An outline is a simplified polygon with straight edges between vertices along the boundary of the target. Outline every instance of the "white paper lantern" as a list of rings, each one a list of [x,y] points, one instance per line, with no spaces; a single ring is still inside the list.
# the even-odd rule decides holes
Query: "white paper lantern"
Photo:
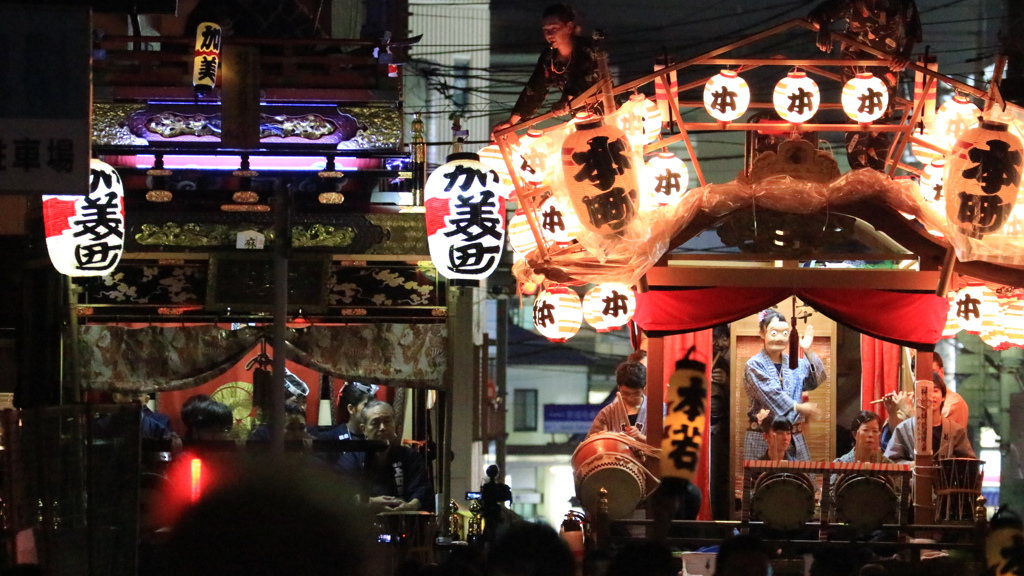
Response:
[[[957,312],[958,308],[956,303],[957,293],[954,292],[947,295],[949,307],[946,322],[943,329],[942,338],[952,338],[962,330]]]
[[[651,144],[658,140],[662,127],[662,117],[659,109],[656,103],[648,98],[635,94],[630,98],[639,97],[643,98],[643,120],[644,130],[647,140],[647,144]]]
[[[672,121],[672,115],[671,108],[669,103],[670,99],[678,102],[677,72],[673,70],[666,75],[660,75],[656,76],[654,81],[657,104],[663,124]],[[666,60],[659,57],[654,66],[654,71],[657,72],[666,67]],[[674,63],[671,59],[667,59],[667,65],[671,67]],[[665,83],[665,76],[668,76],[668,84]]]
[[[558,162],[558,148],[550,136],[540,131],[531,130],[521,141],[517,149],[515,167],[523,181],[534,186],[538,185],[545,181]]]
[[[969,333],[977,335],[982,332],[984,318],[998,315],[998,305],[995,293],[985,285],[977,283],[971,283],[958,290],[952,305],[961,328]]]
[[[927,166],[932,161],[945,157],[945,153],[923,145],[916,142],[911,142],[911,148],[912,152],[918,161]],[[927,131],[913,131],[913,137],[927,142],[941,149],[946,145],[940,139]]]
[[[944,186],[945,164],[945,159],[940,158],[934,160],[925,167],[922,176],[920,189],[923,199],[936,207],[940,212],[944,210],[945,202],[943,192]]]
[[[557,285],[544,290],[535,300],[533,318],[535,327],[542,335],[555,342],[563,342],[577,333],[582,323],[582,309],[581,302],[577,294],[565,286]]]
[[[841,101],[844,112],[853,120],[862,124],[868,124],[879,118],[887,111],[889,103],[889,95],[888,90],[884,82],[870,73],[858,73],[844,85],[841,97]]]
[[[566,137],[561,149],[561,164],[572,207],[584,228],[601,235],[613,234],[622,230],[635,218],[638,208],[638,168],[632,154],[632,150],[626,135],[614,125],[606,124],[600,116],[590,120],[579,119],[576,126],[576,131]]]
[[[505,201],[511,191],[500,184],[500,179],[496,172],[481,162],[476,153],[457,153],[449,156],[447,163],[439,167],[429,176],[425,185],[425,212],[428,244],[432,260],[440,274],[449,279],[480,279],[488,276],[497,268],[505,241]]]
[[[683,161],[670,152],[661,152],[647,161],[643,175],[643,183],[644,199],[642,204],[643,210],[649,210],[659,206],[672,205],[679,201],[688,189],[688,169]]]
[[[953,147],[960,136],[965,131],[978,125],[978,118],[983,112],[974,104],[968,96],[956,93],[953,98],[947,101],[939,108],[935,118],[935,137],[942,147],[949,149]]]
[[[749,105],[750,99],[750,90],[745,80],[738,76],[737,72],[730,70],[723,70],[718,74],[709,79],[705,86],[703,97],[704,107],[709,114],[720,122],[730,122],[737,119],[745,113]]]
[[[524,257],[528,256],[537,249],[537,244],[523,209],[519,208],[514,213],[508,224],[508,235],[509,243],[515,253]]]
[[[496,172],[499,178],[500,184],[505,187],[512,188],[512,182],[507,165],[499,147],[497,144],[491,144],[479,150],[478,154],[480,161]],[[513,150],[513,159],[514,157],[514,148]]]
[[[814,116],[820,104],[820,91],[816,83],[802,71],[792,71],[776,85],[773,96],[773,102],[776,112],[785,120],[794,124],[804,123]]]
[[[1024,291],[1020,290],[1015,290],[1006,296],[1007,300],[1002,310],[1001,316],[1003,321],[1005,335],[1009,345],[1019,347],[1024,347]]]
[[[215,85],[220,61],[220,53],[222,33],[221,27],[213,22],[202,22],[197,27],[195,40],[193,74],[193,85],[196,92],[201,94],[211,92]]]
[[[642,149],[647,143],[647,137],[644,132],[643,117],[643,96],[638,94],[634,94],[616,110],[612,117],[617,127],[625,133],[630,142],[633,147]]]
[[[562,245],[568,245],[583,231],[582,226],[572,208],[565,205],[552,195],[544,199],[537,208],[537,215],[538,223],[546,240],[550,240]]]
[[[1007,122],[986,119],[981,124],[962,133],[949,155],[944,181],[947,217],[950,225],[965,235],[976,238],[998,231],[1009,218],[1020,190],[1021,173],[1024,168],[1024,142],[1009,131]]]
[[[44,195],[42,199],[47,251],[56,270],[62,274],[70,276],[103,276],[114,270],[119,262],[123,251],[125,228],[123,185],[120,177],[114,168],[99,160],[93,158],[90,163],[89,193],[84,196]]]
[[[625,325],[633,316],[636,306],[636,300],[635,295],[631,288],[621,283],[602,283],[589,290],[582,301],[584,319],[598,332],[606,332],[617,329]]]

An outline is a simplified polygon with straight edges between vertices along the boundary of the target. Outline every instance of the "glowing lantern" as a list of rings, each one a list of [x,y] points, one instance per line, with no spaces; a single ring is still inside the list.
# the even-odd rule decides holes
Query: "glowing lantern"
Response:
[[[678,94],[677,75],[676,71],[672,71],[667,74],[668,78],[668,84],[666,87],[664,75],[658,75],[654,80],[657,104],[663,124],[671,121],[672,117],[669,102],[670,98],[678,101]],[[658,72],[667,66],[671,66],[675,63],[671,59],[657,58],[654,67],[654,71]]]
[[[1006,301],[1002,294],[993,292],[992,296],[993,302],[987,309],[983,309],[982,316],[981,327],[979,335],[980,339],[988,345],[995,349],[999,350],[1007,348],[1007,338],[1003,326],[1003,309]]]
[[[606,332],[617,329],[629,322],[635,312],[636,302],[635,294],[629,287],[619,283],[603,283],[592,288],[584,297],[582,306],[584,318],[598,332]]]
[[[491,144],[478,151],[479,160],[498,174],[500,185],[511,188],[512,183],[508,168],[500,149],[497,144]]]
[[[89,193],[83,196],[61,195],[44,195],[42,199],[47,251],[56,270],[62,274],[70,276],[103,276],[114,270],[118,264],[122,255],[125,230],[123,186],[120,176],[110,165],[93,158],[90,163]]]
[[[508,225],[508,235],[509,243],[515,253],[525,257],[537,249],[537,245],[536,240],[529,225],[524,211],[520,208],[515,211]]]
[[[688,170],[684,162],[670,152],[662,152],[647,161],[643,177],[644,181],[642,188],[644,195],[643,208],[647,210],[659,206],[674,204],[683,196],[688,189]]]
[[[630,99],[638,96],[643,98],[643,118],[644,132],[647,138],[647,144],[655,142],[660,135],[662,126],[662,117],[659,108],[655,102],[641,95],[635,94]]]
[[[582,323],[582,309],[580,299],[576,293],[563,285],[556,285],[543,291],[535,300],[533,318],[535,326],[540,333],[554,342],[563,342],[577,333]]]
[[[582,227],[574,212],[552,195],[541,202],[537,210],[539,223],[545,237],[559,244],[566,245],[572,242],[582,231]]]
[[[1017,290],[1006,296],[1006,301],[1001,314],[1003,322],[1005,336],[1008,344],[1013,346],[1024,347],[1024,292]]]
[[[213,22],[202,22],[197,26],[194,52],[193,85],[197,94],[206,94],[211,92],[215,87],[220,60],[220,52],[222,33],[221,27]]]
[[[577,122],[576,131],[566,137],[562,147],[562,168],[572,206],[583,227],[593,232],[604,235],[616,233],[626,227],[636,216],[638,201],[638,176],[630,145],[625,134],[615,126],[604,123],[600,116],[585,120],[581,119]]]
[[[983,113],[966,95],[956,94],[952,99],[944,103],[939,109],[935,118],[935,137],[942,147],[948,149],[953,147],[962,133],[978,125],[978,118]]]
[[[941,158],[932,161],[926,166],[923,172],[920,189],[923,199],[932,204],[944,203],[943,189],[944,185],[945,165],[945,160]]]
[[[722,70],[719,74],[709,79],[705,86],[703,95],[704,107],[709,114],[720,122],[730,122],[742,116],[748,108],[750,100],[750,91],[747,83],[733,70]]]
[[[922,106],[921,122],[922,120],[926,132],[932,132],[934,128],[936,109],[937,82],[931,82],[929,90],[925,94],[925,74],[919,70],[915,69],[914,76],[914,103],[916,107],[920,102]],[[930,70],[936,72],[938,71],[938,63],[934,56],[920,56],[918,60],[917,64]],[[918,156],[918,159],[927,164],[930,160],[925,160]]]
[[[820,91],[816,83],[802,71],[793,71],[777,83],[774,91],[773,102],[776,112],[785,120],[791,123],[797,124],[805,122],[815,114],[820,104]]]
[[[958,319],[961,328],[969,333],[977,335],[981,333],[984,318],[998,315],[998,303],[994,292],[982,284],[972,283],[958,290],[952,305],[955,309],[955,314]]]
[[[447,162],[432,173],[425,184],[425,212],[428,244],[432,260],[440,274],[449,279],[478,279],[487,277],[497,268],[505,241],[505,201],[510,191],[501,185],[498,174],[480,161],[476,153],[457,153],[449,156]]]
[[[647,135],[645,131],[643,114],[644,110],[643,105],[644,96],[641,94],[633,94],[613,115],[616,124],[627,136],[631,145],[635,148],[643,148],[647,143]]]
[[[841,102],[845,113],[853,120],[862,124],[867,124],[881,117],[888,110],[889,100],[888,89],[882,80],[869,73],[859,73],[848,81],[844,86],[841,97]]]
[[[950,224],[966,235],[975,238],[998,231],[1010,216],[1020,188],[1021,172],[1024,167],[1024,145],[1017,136],[1009,132],[1007,123],[993,120],[983,120],[981,124],[964,132],[960,137],[950,154],[944,181],[947,217]]]
[[[956,293],[950,293],[947,297],[949,305],[946,322],[942,334],[942,338],[949,338],[953,337],[962,330],[957,314]]]
[[[944,158],[944,153],[913,141],[911,145],[912,152],[918,161],[926,165],[937,159]],[[927,131],[923,132],[916,131],[912,134],[917,139],[922,140],[939,148],[943,148],[944,144],[935,136]]]
[[[514,157],[517,163],[515,167],[524,181],[532,185],[537,185],[543,182],[557,163],[557,156],[552,160],[552,156],[557,153],[557,148],[551,137],[539,131],[530,131],[520,142],[517,153]]]

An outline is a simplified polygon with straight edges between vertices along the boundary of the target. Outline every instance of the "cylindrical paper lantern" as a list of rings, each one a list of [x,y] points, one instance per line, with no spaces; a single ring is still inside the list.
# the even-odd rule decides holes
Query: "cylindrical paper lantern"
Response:
[[[644,198],[642,202],[642,209],[648,210],[658,206],[674,204],[680,200],[688,189],[688,170],[684,162],[670,152],[661,152],[647,161],[643,175],[643,186]]]
[[[718,121],[725,122],[730,122],[742,116],[748,108],[750,100],[750,90],[745,80],[738,76],[737,72],[730,70],[723,70],[718,74],[709,79],[705,86],[703,96],[704,106],[707,112]]]
[[[575,132],[566,137],[561,152],[563,173],[572,206],[583,227],[593,232],[604,235],[618,233],[629,224],[636,215],[638,204],[638,180],[637,167],[631,153],[631,147],[625,134],[615,126],[604,123],[602,118],[598,117],[592,120],[582,120],[577,123]]]
[[[103,276],[114,270],[119,263],[123,250],[125,226],[123,183],[115,169],[100,160],[92,159],[90,163],[89,193],[84,196],[58,195],[46,195],[42,196],[44,227],[48,254],[56,270],[62,274],[70,276]]]
[[[945,203],[943,194],[945,170],[945,161],[942,157],[934,160],[925,167],[922,175],[920,189],[923,199],[932,204],[944,207]]]
[[[557,285],[544,290],[536,299],[534,305],[534,325],[542,335],[555,342],[563,342],[577,333],[582,323],[582,308],[580,299],[576,293],[563,285]]]
[[[539,131],[531,131],[521,140],[518,147],[516,168],[524,181],[535,186],[543,182],[548,176],[550,172],[558,164],[558,149],[549,135]]]
[[[213,22],[203,22],[198,25],[196,32],[194,53],[193,86],[197,93],[203,94],[211,92],[216,83],[218,68],[219,68],[222,31],[221,27]]]
[[[929,133],[933,132],[936,112],[936,106],[935,108],[938,81],[931,82],[930,88],[926,94],[924,89],[925,81],[925,74],[915,69],[914,76],[914,103],[916,107],[923,100],[921,119],[925,128],[925,131]],[[930,70],[934,71],[938,71],[938,64],[936,58],[932,55],[926,56],[922,56],[918,58],[917,64]],[[918,157],[918,159],[927,164],[930,159],[926,161]]]
[[[870,123],[882,116],[888,110],[889,99],[888,89],[882,80],[869,73],[859,73],[848,81],[844,86],[841,97],[841,102],[845,113],[853,120],[862,124]]]
[[[998,231],[1010,216],[1019,192],[1021,177],[1021,171],[1024,167],[1024,143],[1015,135],[1008,131],[1008,123],[992,120],[983,120],[981,124],[962,133],[949,156],[944,182],[947,217],[951,226],[968,236],[976,238]]]
[[[626,134],[632,147],[642,149],[647,143],[647,135],[644,129],[643,106],[644,96],[641,94],[633,94],[626,102],[621,105],[614,115],[616,125]]]
[[[788,122],[796,124],[806,122],[817,112],[820,102],[820,91],[816,83],[802,71],[792,71],[776,85],[773,97],[774,108],[781,117]]]
[[[497,173],[501,185],[505,187],[511,188],[512,184],[507,165],[497,144],[491,144],[479,150],[478,154],[480,161]]]
[[[998,305],[995,293],[984,284],[972,283],[958,290],[954,300],[953,306],[961,328],[969,333],[977,335],[981,334],[984,318],[998,315]]]
[[[945,325],[944,326],[942,334],[942,338],[949,338],[953,337],[962,330],[957,313],[957,306],[956,302],[957,296],[955,292],[948,295],[949,308]]]
[[[660,135],[662,127],[662,117],[659,108],[655,102],[641,95],[633,95],[643,97],[643,119],[644,131],[647,138],[647,145],[656,141]]]
[[[509,243],[515,253],[525,257],[537,249],[537,243],[528,222],[526,215],[522,208],[518,208],[509,220],[508,227],[508,237]]]
[[[678,102],[678,97],[677,74],[675,70],[667,74],[669,82],[667,86],[662,75],[657,76],[654,81],[656,98],[662,122],[666,124],[672,121],[671,109],[668,100],[673,99]],[[654,71],[657,72],[668,66],[675,64],[671,59],[658,58],[654,66]]]
[[[935,118],[935,129],[934,133],[941,146],[948,149],[953,147],[962,133],[978,125],[978,118],[983,112],[974,104],[968,96],[961,94],[956,94],[953,98],[944,103],[939,109]]]
[[[511,190],[502,186],[498,174],[480,161],[476,153],[457,153],[449,156],[447,163],[439,167],[429,176],[425,185],[425,212],[428,244],[432,260],[440,274],[449,279],[475,279],[486,278],[497,268],[505,242],[505,201]]]
[[[546,238],[562,245],[566,245],[572,242],[582,231],[582,227],[571,207],[566,206],[554,196],[548,196],[540,204],[537,210],[537,218],[540,226]]]
[[[937,159],[944,158],[945,154],[939,151],[915,142],[911,142],[911,148],[912,152],[918,161],[926,165]],[[913,136],[918,139],[923,140],[940,148],[943,148],[944,144],[941,140],[927,130],[923,132],[914,130]]]
[[[596,331],[601,333],[617,329],[629,322],[635,312],[636,302],[635,294],[630,287],[620,283],[602,283],[588,291],[583,300],[583,312],[584,318]]]

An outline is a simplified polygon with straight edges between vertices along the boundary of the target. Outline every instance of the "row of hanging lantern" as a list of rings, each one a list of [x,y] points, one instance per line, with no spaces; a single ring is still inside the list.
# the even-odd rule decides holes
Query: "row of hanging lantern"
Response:
[[[953,337],[961,331],[979,336],[985,343],[997,350],[1002,350],[1012,347],[1024,347],[1024,289],[1008,287],[994,290],[982,283],[972,282],[949,295],[950,309],[942,336],[946,338]]]
[[[575,335],[585,319],[597,332],[606,332],[620,328],[631,320],[636,308],[636,298],[632,289],[620,283],[602,283],[589,290],[581,301],[576,292],[565,285],[557,284],[544,289],[535,299],[533,310],[534,325],[542,335],[555,342],[563,342]]]

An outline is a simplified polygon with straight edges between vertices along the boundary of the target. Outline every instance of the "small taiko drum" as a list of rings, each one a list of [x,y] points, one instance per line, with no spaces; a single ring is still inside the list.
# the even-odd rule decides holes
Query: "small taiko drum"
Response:
[[[790,472],[767,472],[760,475],[754,483],[751,499],[751,510],[755,518],[764,522],[767,527],[782,531],[798,530],[813,518],[815,510],[815,491],[814,484],[806,474]]]
[[[939,461],[939,473],[935,486],[935,492],[938,500],[936,509],[939,519],[951,521],[962,520],[974,521],[976,499],[981,493],[982,476],[984,461],[976,459],[962,458],[948,458]]]
[[[571,460],[574,473],[577,496],[585,510],[594,515],[599,511],[600,492],[602,488],[607,489],[608,513],[610,519],[621,519],[631,514],[646,495],[646,471],[624,438],[629,438],[621,433],[603,432],[588,437],[576,449]]]
[[[886,523],[896,522],[899,502],[896,492],[888,476],[876,475],[844,474],[835,482],[835,507],[838,520],[846,523],[861,532],[867,532],[877,529]]]

